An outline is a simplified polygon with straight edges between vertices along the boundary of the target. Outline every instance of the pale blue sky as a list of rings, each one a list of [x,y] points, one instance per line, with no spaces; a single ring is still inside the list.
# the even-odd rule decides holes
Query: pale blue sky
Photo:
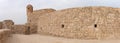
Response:
[[[76,7],[92,6],[107,6],[120,8],[120,0],[0,0],[0,21],[6,20],[7,19],[11,19],[12,20],[17,24],[22,24],[26,23],[26,5],[30,3],[31,4],[33,5],[34,9],[38,9],[49,8],[58,9],[56,10],[62,9]]]

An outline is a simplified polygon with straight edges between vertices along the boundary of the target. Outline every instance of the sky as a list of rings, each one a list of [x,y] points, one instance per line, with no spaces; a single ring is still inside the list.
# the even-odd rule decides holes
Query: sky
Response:
[[[120,0],[0,0],[0,21],[7,20],[9,19],[14,21],[16,25],[17,24],[23,24],[27,22],[26,10],[26,6],[29,4],[32,4],[34,8],[34,10],[42,9],[47,8],[52,8],[58,10],[69,8],[78,7],[94,6],[104,6],[115,7],[120,8]]]

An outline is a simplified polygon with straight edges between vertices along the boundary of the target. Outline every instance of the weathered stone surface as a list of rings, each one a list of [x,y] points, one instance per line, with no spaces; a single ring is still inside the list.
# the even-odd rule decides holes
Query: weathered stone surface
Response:
[[[11,20],[4,20],[3,23],[3,27],[1,28],[5,29],[3,28],[11,29],[12,27],[13,24],[14,26],[14,22]]]
[[[48,13],[56,11],[56,10],[49,8],[51,9],[46,9],[34,10],[33,12],[33,6],[29,4],[26,8],[27,12],[27,24],[28,24],[30,25],[26,25],[30,28],[30,33],[36,33],[37,31],[37,23],[39,22],[37,22],[39,18],[39,16],[41,16]]]
[[[120,17],[119,13],[120,15],[120,10],[119,8],[103,7],[85,7],[81,8],[73,8],[62,10],[57,11],[50,13],[39,16],[38,27],[38,33],[42,33],[49,34],[57,36],[67,37],[72,38],[87,39],[109,39],[118,38],[119,34],[120,36],[119,30],[120,32],[119,28],[120,30]]]
[[[11,31],[8,29],[0,29],[0,43],[4,43],[8,38],[11,34]]]
[[[31,26],[27,28],[30,29],[30,33],[32,34],[37,33],[37,25],[29,25]]]
[[[15,25],[11,26],[14,28],[11,29],[12,33],[17,34],[26,34],[28,32],[27,27],[26,25],[22,25],[18,24],[20,25]]]
[[[1,21],[0,23],[0,29],[2,29],[2,25],[3,25]]]

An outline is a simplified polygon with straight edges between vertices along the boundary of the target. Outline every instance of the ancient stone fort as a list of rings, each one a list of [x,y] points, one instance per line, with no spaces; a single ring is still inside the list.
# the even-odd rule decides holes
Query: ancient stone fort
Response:
[[[60,10],[51,9],[47,9],[33,10],[33,6],[29,4],[29,6],[28,4],[26,8],[27,16],[27,23],[22,25],[13,24],[15,23],[11,20],[5,20],[0,22],[0,29],[10,29],[13,35],[14,34],[28,34],[26,35],[33,34],[41,34],[55,36],[63,37],[68,38],[86,39],[98,39],[96,40],[103,39],[120,39],[120,12],[120,8],[114,8],[110,7],[98,6],[85,7],[71,8]]]

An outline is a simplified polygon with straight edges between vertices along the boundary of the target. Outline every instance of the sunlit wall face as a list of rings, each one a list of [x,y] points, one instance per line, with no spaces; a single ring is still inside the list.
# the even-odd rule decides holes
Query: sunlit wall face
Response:
[[[25,19],[27,18],[26,15],[26,5],[28,4],[32,4],[34,8],[34,10],[39,9],[47,8],[62,9],[74,7],[78,7],[91,6],[103,6],[118,7],[119,9],[120,5],[120,0],[0,0],[0,21],[2,21],[6,19],[11,19],[17,24],[22,24],[26,23],[27,20]]]

